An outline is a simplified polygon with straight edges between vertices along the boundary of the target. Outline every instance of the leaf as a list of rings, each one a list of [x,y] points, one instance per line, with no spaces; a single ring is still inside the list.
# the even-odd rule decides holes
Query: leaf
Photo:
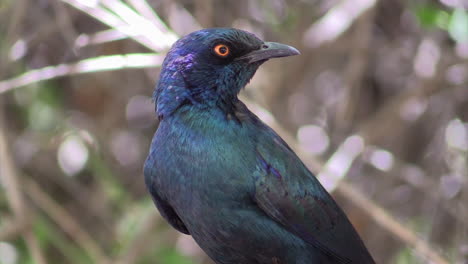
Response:
[[[417,17],[418,21],[421,25],[422,26],[427,28],[436,27],[444,29],[447,29],[450,17],[449,13],[446,11],[442,9],[429,5],[424,5],[426,6],[421,6],[416,9],[415,12],[415,16]]]
[[[460,43],[468,41],[468,13],[464,10],[460,8],[458,8],[453,11],[448,27],[448,31],[450,36],[456,41]]]

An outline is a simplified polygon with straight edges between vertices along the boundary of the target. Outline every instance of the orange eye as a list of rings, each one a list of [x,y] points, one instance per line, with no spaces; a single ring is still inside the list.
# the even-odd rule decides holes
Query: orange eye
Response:
[[[224,44],[217,44],[213,49],[216,54],[217,55],[221,57],[225,57],[229,55],[230,51],[228,46]]]

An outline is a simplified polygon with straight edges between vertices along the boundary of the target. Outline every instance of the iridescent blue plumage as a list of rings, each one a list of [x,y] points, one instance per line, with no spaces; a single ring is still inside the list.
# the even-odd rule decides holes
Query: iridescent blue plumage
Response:
[[[276,133],[257,118],[237,97],[238,92],[246,85],[260,65],[270,58],[297,55],[298,51],[286,45],[262,41],[250,33],[234,29],[207,29],[192,33],[178,41],[168,54],[163,65],[159,82],[154,94],[160,124],[152,142],[149,155],[144,168],[145,182],[162,216],[176,229],[192,236],[205,252],[217,263],[257,263],[261,264],[300,263],[374,263],[361,240],[343,212],[296,155]],[[214,47],[221,44],[228,48],[228,56],[216,54]]]

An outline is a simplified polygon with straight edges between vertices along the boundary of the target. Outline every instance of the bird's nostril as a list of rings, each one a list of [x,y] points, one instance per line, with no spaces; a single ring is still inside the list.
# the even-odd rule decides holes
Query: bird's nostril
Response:
[[[262,47],[263,49],[267,49],[269,46],[267,44],[263,44]]]

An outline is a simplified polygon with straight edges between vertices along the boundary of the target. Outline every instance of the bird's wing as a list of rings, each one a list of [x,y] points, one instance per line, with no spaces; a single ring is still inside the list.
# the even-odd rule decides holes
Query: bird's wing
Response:
[[[154,203],[160,213],[167,222],[177,230],[185,234],[190,235],[190,233],[185,225],[177,214],[171,206],[163,199],[159,195],[157,190],[154,185],[153,181],[155,177],[156,172],[155,171],[154,163],[151,157],[151,152],[150,155],[145,163],[144,168],[144,173],[146,185],[152,197]]]
[[[149,189],[152,196],[153,201],[160,213],[167,222],[173,227],[180,232],[181,232],[187,235],[190,235],[190,233],[185,225],[170,205],[160,198],[156,191],[155,193],[154,187],[153,189]]]
[[[270,217],[281,224],[289,231],[319,250],[335,263],[373,263],[372,259],[364,245],[345,215],[330,196],[295,154],[279,136],[271,134],[257,146],[258,172],[256,179],[255,200],[259,207]]]

